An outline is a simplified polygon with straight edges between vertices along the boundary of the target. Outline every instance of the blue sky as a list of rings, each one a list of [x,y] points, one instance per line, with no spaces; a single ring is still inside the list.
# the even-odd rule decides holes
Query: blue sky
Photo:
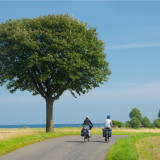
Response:
[[[85,21],[90,25],[97,28],[98,35],[99,39],[103,40],[106,44],[107,61],[109,62],[112,73],[109,78],[109,82],[103,85],[99,88],[94,89],[87,94],[81,96],[75,99],[66,91],[59,100],[54,103],[54,123],[82,123],[83,119],[88,115],[90,116],[93,123],[103,123],[107,114],[111,114],[112,119],[124,122],[129,120],[129,113],[133,107],[139,108],[143,116],[148,116],[152,122],[157,117],[158,111],[160,108],[160,73],[159,75],[160,66],[160,2],[150,2],[126,1],[122,2],[112,1],[87,1],[89,2],[82,1],[78,2],[68,1],[58,2],[54,1],[42,2],[4,2],[0,1],[0,23],[10,19],[18,19],[23,17],[32,18],[42,15],[68,13],[81,21]],[[33,96],[28,92],[22,92],[18,91],[11,95],[7,89],[6,91],[5,86],[0,89],[0,125],[13,124],[45,124],[45,102],[41,96]]]

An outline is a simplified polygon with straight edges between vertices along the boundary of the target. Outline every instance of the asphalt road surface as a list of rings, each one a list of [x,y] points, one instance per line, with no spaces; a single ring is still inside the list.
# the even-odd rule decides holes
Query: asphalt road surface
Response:
[[[40,142],[24,147],[6,155],[0,157],[0,160],[104,160],[107,152],[111,146],[115,143],[117,139],[125,137],[129,137],[128,136],[116,135],[112,136],[109,143],[106,143],[103,138],[102,135],[92,135],[91,142],[87,142],[85,144],[83,141],[83,137],[79,136],[68,136],[56,138],[51,139]]]

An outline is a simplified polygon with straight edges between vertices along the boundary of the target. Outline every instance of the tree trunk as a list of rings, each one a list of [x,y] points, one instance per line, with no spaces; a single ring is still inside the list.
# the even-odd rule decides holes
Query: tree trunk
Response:
[[[47,100],[46,98],[46,132],[54,132],[53,125],[53,99],[52,98],[48,98]]]

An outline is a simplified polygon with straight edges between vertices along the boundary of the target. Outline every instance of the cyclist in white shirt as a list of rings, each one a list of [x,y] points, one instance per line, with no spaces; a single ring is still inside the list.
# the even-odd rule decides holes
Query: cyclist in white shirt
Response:
[[[111,130],[112,122],[110,118],[112,117],[109,115],[108,115],[106,120],[105,121],[105,128],[109,128],[111,131],[112,129]]]

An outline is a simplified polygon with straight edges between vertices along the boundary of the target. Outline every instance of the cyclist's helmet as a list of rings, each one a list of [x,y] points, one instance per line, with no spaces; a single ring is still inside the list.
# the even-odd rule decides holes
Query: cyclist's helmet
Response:
[[[111,118],[111,116],[109,115],[107,115],[107,118]]]
[[[89,119],[89,116],[87,116],[86,119]]]

